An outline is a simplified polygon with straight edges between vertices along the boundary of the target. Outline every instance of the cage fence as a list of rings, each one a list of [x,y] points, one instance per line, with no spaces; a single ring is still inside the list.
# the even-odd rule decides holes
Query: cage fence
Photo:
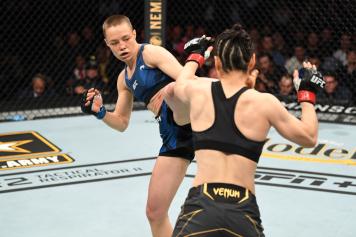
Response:
[[[288,109],[298,115],[299,106],[295,101],[295,94],[291,79],[292,70],[300,68],[303,61],[308,60],[316,64],[326,80],[325,90],[318,94],[316,110],[320,113],[319,118],[326,121],[356,123],[356,16],[356,5],[354,0],[271,0],[267,1],[259,0],[166,0],[165,47],[183,63],[186,56],[183,51],[184,44],[190,39],[204,35],[215,36],[236,23],[241,24],[249,32],[255,47],[257,63],[260,73],[256,83],[256,90],[275,94]],[[130,18],[137,32],[137,42],[145,42],[145,0],[107,0],[103,1],[85,0],[58,1],[54,0],[2,0],[0,22],[2,28],[0,51],[0,121],[29,119],[80,114],[79,102],[82,92],[89,87],[95,87],[101,90],[106,104],[113,105],[117,99],[116,80],[124,65],[115,59],[105,44],[101,30],[101,26],[105,18],[114,14],[124,14]],[[199,74],[206,76],[214,76],[213,62],[209,59]],[[136,108],[145,108],[142,104],[136,102]],[[90,68],[97,72],[90,76]]]

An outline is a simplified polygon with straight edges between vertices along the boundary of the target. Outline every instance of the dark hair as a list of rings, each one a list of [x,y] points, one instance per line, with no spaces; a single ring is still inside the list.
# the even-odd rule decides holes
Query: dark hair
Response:
[[[274,62],[273,58],[271,54],[265,51],[262,52],[258,54],[258,59],[262,58],[263,57],[267,57],[272,64],[274,64]]]
[[[253,48],[253,44],[249,35],[242,27],[240,24],[236,24],[231,28],[226,30],[217,37],[215,42],[214,49],[214,55],[218,56],[222,63],[222,67],[223,71],[228,72],[232,70],[241,70],[247,72],[249,63],[251,59],[254,52]]]
[[[32,79],[32,83],[35,81],[40,79],[41,80],[45,82],[46,83],[47,83],[47,79],[46,75],[45,75],[41,73],[38,73],[34,75]]]
[[[332,77],[336,80],[334,81],[338,81],[337,73],[333,71],[329,71],[331,70],[327,71],[324,71],[323,74],[324,77],[329,76],[327,77]]]

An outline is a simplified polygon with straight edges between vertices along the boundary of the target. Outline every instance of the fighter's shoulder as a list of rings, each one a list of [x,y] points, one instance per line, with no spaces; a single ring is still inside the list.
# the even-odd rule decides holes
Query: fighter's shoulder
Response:
[[[260,92],[254,89],[250,89],[245,92],[245,95],[247,95],[241,98],[245,98],[243,99],[248,100],[257,104],[259,104],[274,103],[279,102],[277,98],[273,95],[269,93],[266,93]]]
[[[142,52],[142,56],[144,60],[144,61],[147,65],[152,67],[156,67],[157,61],[159,61],[161,59],[163,54],[162,53],[160,48],[162,48],[163,47],[153,45],[151,44],[145,44]]]
[[[190,87],[193,92],[205,92],[203,91],[210,92],[211,90],[211,85],[214,80],[211,78],[199,77],[195,77],[195,79],[193,80],[188,80],[187,82],[189,83]]]
[[[157,60],[164,58],[168,58],[172,56],[170,52],[168,50],[161,46],[149,44],[147,44],[144,46],[143,55],[145,58],[149,57],[154,59]]]
[[[160,46],[149,44],[144,44],[143,47],[144,47],[143,50],[143,54],[150,54],[162,51],[163,49],[164,51],[164,48]]]

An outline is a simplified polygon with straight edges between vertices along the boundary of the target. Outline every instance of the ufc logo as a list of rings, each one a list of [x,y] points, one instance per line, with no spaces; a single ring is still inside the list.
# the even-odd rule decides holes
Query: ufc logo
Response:
[[[321,88],[324,88],[325,82],[323,79],[317,76],[313,75],[311,79],[311,83],[312,82],[317,85],[320,85]]]
[[[185,50],[192,45],[197,44],[199,43],[200,39],[201,38],[196,38],[194,39],[193,39],[188,42],[184,45],[184,50]]]

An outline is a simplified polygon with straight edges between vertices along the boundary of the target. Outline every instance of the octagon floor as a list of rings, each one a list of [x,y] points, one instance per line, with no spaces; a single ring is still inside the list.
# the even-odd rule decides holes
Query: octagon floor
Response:
[[[49,119],[29,121],[0,123],[0,237],[46,237],[81,236],[92,237],[96,236],[115,237],[138,236],[142,237],[151,236],[149,226],[145,216],[145,206],[148,184],[151,172],[160,143],[158,125],[148,111],[135,111],[132,116],[130,125],[126,133],[118,133],[101,122],[90,116]],[[256,192],[266,236],[281,237],[356,237],[356,127],[351,125],[320,123],[319,144],[313,149],[303,149],[281,137],[273,130],[269,134],[270,140],[266,143],[256,174]],[[195,170],[195,163],[192,163],[170,209],[170,219],[174,223],[191,183]]]

